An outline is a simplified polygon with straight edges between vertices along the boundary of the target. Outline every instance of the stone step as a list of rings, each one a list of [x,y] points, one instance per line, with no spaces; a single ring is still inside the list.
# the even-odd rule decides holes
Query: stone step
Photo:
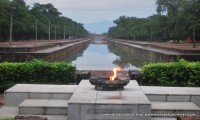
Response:
[[[169,118],[157,117],[152,117],[151,120],[177,120],[177,118]]]
[[[27,99],[18,106],[19,108],[19,114],[32,115],[67,115],[68,113],[68,100],[62,100],[64,99],[57,100],[59,99]]]
[[[198,106],[191,102],[151,102],[151,110],[152,110],[151,112],[153,116],[164,117],[174,117],[179,116],[194,115],[198,115],[196,116],[200,115],[200,108]]]
[[[151,102],[192,102],[196,104],[196,105],[200,107],[200,88],[198,87],[168,87],[152,86],[140,86],[143,91],[147,97]]]
[[[28,99],[64,99],[69,100],[75,90],[77,86],[78,85],[50,85],[32,84],[18,84],[5,91],[5,105],[8,106],[17,106],[25,100]]]
[[[68,120],[68,116],[66,115],[32,115],[30,116],[35,116],[47,118],[47,120]],[[19,114],[19,115],[16,116],[29,116],[31,115],[26,115]]]

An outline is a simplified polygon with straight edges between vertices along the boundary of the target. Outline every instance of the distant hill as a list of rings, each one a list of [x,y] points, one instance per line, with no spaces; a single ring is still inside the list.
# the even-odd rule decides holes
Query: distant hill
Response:
[[[112,21],[104,21],[100,22],[92,23],[84,24],[85,30],[86,28],[89,32],[94,33],[100,34],[108,31],[109,27],[111,27],[115,25]]]

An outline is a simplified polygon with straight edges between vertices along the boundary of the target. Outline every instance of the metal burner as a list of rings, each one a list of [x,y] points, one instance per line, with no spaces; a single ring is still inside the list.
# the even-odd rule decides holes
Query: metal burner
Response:
[[[128,78],[120,77],[121,78],[116,78],[116,79],[112,81],[113,80],[109,80],[109,78],[92,78],[89,80],[92,85],[95,85],[95,89],[97,90],[108,91],[118,90],[122,90],[124,89],[124,85],[125,86],[129,83],[129,79]]]

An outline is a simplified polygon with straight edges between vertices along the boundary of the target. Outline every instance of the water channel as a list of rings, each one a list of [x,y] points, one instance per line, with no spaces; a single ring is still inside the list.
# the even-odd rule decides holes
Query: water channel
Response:
[[[119,66],[124,70],[135,69],[139,69],[146,61],[145,59],[140,56],[137,56],[124,51],[119,48],[115,48],[111,45],[107,43],[103,40],[100,38],[95,38],[97,39],[92,40],[88,46],[82,51],[75,54],[69,58],[64,60],[64,61],[71,62],[75,65],[78,70],[111,70],[116,67]]]

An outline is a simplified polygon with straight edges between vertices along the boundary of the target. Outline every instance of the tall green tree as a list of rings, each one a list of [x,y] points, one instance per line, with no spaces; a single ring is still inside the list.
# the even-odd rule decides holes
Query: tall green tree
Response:
[[[69,18],[61,16],[63,15],[51,4],[43,4],[35,3],[32,8],[26,5],[26,3],[22,0],[12,0],[14,1],[6,0],[0,0],[0,41],[5,41],[9,39],[10,26],[10,22],[11,12],[13,15],[13,38],[15,41],[18,40],[25,40],[36,39],[36,28],[37,26],[38,39],[48,39],[49,33],[49,22],[50,24],[50,29],[51,33],[50,34],[52,40],[56,37],[60,39],[64,39],[64,33],[67,39],[69,36],[78,37],[87,37],[89,34],[87,30],[83,27],[83,25],[72,20]],[[55,35],[55,26],[57,33],[56,31],[56,36]]]

